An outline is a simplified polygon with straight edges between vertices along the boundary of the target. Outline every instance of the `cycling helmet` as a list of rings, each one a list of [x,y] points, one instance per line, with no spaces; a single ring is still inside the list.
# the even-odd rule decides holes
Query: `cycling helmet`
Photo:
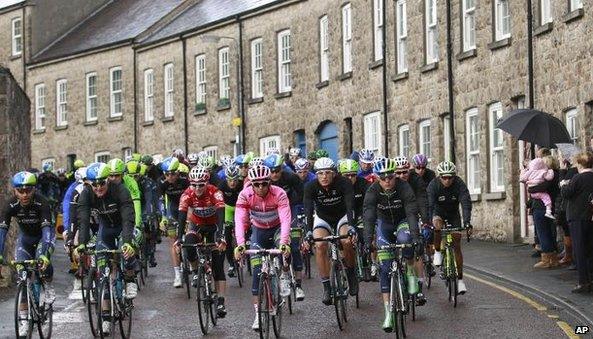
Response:
[[[412,157],[412,163],[413,163],[415,167],[426,167],[428,162],[428,161],[427,157],[423,154],[417,154]]]
[[[410,164],[406,156],[399,156],[394,159],[396,167],[396,169],[408,169],[410,168]]]
[[[238,155],[235,159],[235,163],[238,165],[249,165],[249,164],[253,158],[253,152],[247,152],[249,153]]]
[[[272,154],[268,156],[267,156],[263,162],[263,164],[271,169],[273,169],[282,166],[283,162],[284,162],[283,157],[279,154]]]
[[[254,167],[263,165],[263,159],[260,157],[253,157],[249,164],[250,167]]]
[[[81,182],[86,179],[86,172],[87,168],[86,167],[82,167],[78,169],[77,169],[74,174],[76,182],[82,183]]]
[[[12,179],[12,186],[15,188],[23,187],[25,186],[29,186],[33,187],[37,184],[37,180],[36,175],[32,173],[27,171],[22,171],[15,174]]]
[[[456,174],[456,167],[454,163],[450,161],[444,161],[440,163],[439,163],[437,167],[437,173],[439,176],[454,175]]]
[[[198,162],[199,158],[197,153],[190,153],[187,158],[190,165],[195,166]]]
[[[220,160],[220,162],[221,166],[225,167],[225,168],[233,164],[234,162],[231,156],[229,155],[222,155],[219,160]]]
[[[251,167],[248,173],[248,177],[250,181],[254,182],[259,181],[270,180],[271,171],[267,166],[261,165],[256,165],[258,166]]]
[[[205,167],[201,166],[197,166],[193,168],[192,168],[189,173],[189,178],[190,182],[194,183],[197,182],[208,182],[210,178],[210,174],[208,169]]]
[[[239,169],[237,165],[232,164],[226,167],[225,168],[225,176],[226,178],[231,180],[238,179],[240,174],[239,171]]]
[[[309,160],[316,160],[320,157],[317,156],[317,152],[315,151],[311,151],[313,152],[308,153],[307,158]]]
[[[290,148],[289,153],[290,156],[297,156],[297,157],[301,155],[301,151],[302,152],[300,148]]]
[[[373,162],[375,159],[375,155],[373,150],[367,149],[362,149],[359,153],[359,158],[360,162],[365,163],[373,163]]]
[[[190,170],[188,166],[183,163],[180,163],[178,167],[178,172],[185,174],[188,174]]]
[[[53,169],[53,164],[49,162],[47,162],[42,165],[42,171],[45,172],[51,172]]]
[[[299,159],[297,159],[294,164],[295,165],[295,169],[298,171],[308,170],[310,168],[310,164],[308,160],[301,158]]]
[[[139,172],[141,176],[144,176],[146,173],[146,169],[147,171],[148,166],[143,163],[141,163],[140,166],[140,170]]]
[[[333,160],[327,157],[321,157],[315,161],[314,166],[315,171],[326,170],[334,170],[335,168],[335,164]]]
[[[131,175],[139,174],[140,172],[140,167],[141,167],[139,162],[134,160],[130,160],[126,165],[126,172]]]
[[[160,163],[160,167],[163,172],[174,172],[178,170],[179,164],[179,160],[175,157],[167,157]]]
[[[85,167],[85,164],[83,160],[79,159],[75,160],[73,165],[75,169],[82,168],[80,167]]]
[[[176,149],[174,149],[172,153],[172,156],[179,158],[183,158],[184,156],[184,151],[182,149],[178,148]]]
[[[63,168],[58,168],[56,171],[56,175],[61,176],[61,175],[65,175],[66,174],[66,170]]]
[[[382,157],[375,161],[373,169],[373,172],[378,175],[387,173],[394,172],[396,168],[396,164],[394,159],[386,158]]]
[[[141,159],[141,154],[137,153],[132,153],[131,158],[131,160],[139,162]]]
[[[270,155],[276,154],[280,154],[280,152],[278,148],[274,147],[270,147],[270,149],[269,147],[266,153],[266,157]]]
[[[200,158],[198,162],[198,166],[204,167],[208,169],[209,170],[213,169],[215,166],[216,165],[214,157],[210,156],[207,156]]]
[[[125,165],[123,161],[119,158],[115,158],[110,160],[107,164],[110,168],[111,172],[111,174],[118,175],[119,175],[123,174],[125,169]]]
[[[359,170],[359,163],[351,159],[344,159],[339,162],[338,168],[338,172],[342,174],[347,173],[353,173],[351,172],[357,173]]]
[[[110,166],[104,163],[98,162],[90,164],[87,168],[86,175],[88,180],[92,181],[103,180],[107,179],[111,172]]]
[[[317,158],[317,159],[322,158],[329,158],[329,154],[326,150],[322,149],[319,149],[315,151]]]
[[[152,156],[147,154],[141,157],[141,162],[146,165],[148,166],[153,164],[154,162],[154,160]]]

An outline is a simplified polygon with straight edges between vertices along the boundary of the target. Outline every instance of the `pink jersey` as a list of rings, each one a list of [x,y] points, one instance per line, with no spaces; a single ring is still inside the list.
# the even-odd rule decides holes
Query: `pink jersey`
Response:
[[[291,218],[291,212],[288,198],[286,193],[282,188],[272,185],[269,186],[268,194],[264,197],[258,196],[253,190],[253,186],[249,185],[240,192],[235,209],[235,233],[238,245],[245,245],[245,233],[250,226],[266,229],[275,227],[281,225],[280,240],[280,244],[289,244],[290,240]]]

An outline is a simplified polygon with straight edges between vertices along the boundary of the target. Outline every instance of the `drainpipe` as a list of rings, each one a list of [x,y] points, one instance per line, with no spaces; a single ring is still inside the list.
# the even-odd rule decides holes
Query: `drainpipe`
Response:
[[[239,49],[239,78],[238,80],[239,84],[238,99],[239,115],[241,119],[240,132],[240,154],[245,154],[246,134],[245,112],[244,99],[244,75],[243,60],[244,56],[243,51],[243,23],[239,15],[237,18],[239,29],[239,39],[238,43]]]
[[[528,62],[528,99],[529,103],[528,106],[531,110],[535,107],[534,84],[534,65],[533,58],[534,60],[533,41],[533,11],[532,0],[527,0],[527,22]],[[530,147],[531,159],[535,158],[535,144],[531,143]]]
[[[27,92],[27,72],[26,65],[28,60],[27,55],[27,51],[28,51],[26,43],[27,43],[26,39],[27,35],[26,18],[26,8],[25,4],[22,8],[22,17],[21,21],[22,37],[22,53],[23,75],[23,90],[26,94]]]
[[[453,86],[454,84],[452,59],[453,59],[452,29],[451,18],[452,17],[451,10],[451,0],[446,0],[447,12],[446,18],[447,24],[447,61],[448,83],[448,107],[450,119],[450,126],[451,144],[450,153],[451,160],[454,164],[456,160],[456,144],[455,123],[454,100],[454,95]]]
[[[133,137],[133,149],[136,154],[138,151],[138,144],[137,140],[138,130],[138,118],[137,113],[138,115],[137,86],[137,52],[135,48],[131,48],[133,49],[133,84],[134,102],[133,115],[134,113],[133,122],[133,130],[134,128]]]
[[[187,155],[189,151],[188,148],[188,110],[187,87],[187,71],[186,73],[187,68],[186,47],[186,40],[181,36],[182,47],[183,59],[183,86],[184,108],[184,146],[185,154]]]
[[[382,55],[383,59],[382,76],[383,114],[384,138],[384,156],[389,157],[389,136],[388,119],[387,88],[387,61],[386,32],[386,0],[382,0],[382,20],[383,24],[382,29]]]

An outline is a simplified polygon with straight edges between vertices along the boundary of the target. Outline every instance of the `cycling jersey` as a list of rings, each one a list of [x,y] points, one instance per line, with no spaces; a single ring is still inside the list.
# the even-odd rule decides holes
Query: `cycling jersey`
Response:
[[[141,192],[138,184],[134,178],[129,175],[125,174],[122,178],[124,184],[130,193],[133,202],[135,217],[135,225],[137,226],[141,225],[142,219],[141,196]]]
[[[363,213],[363,209],[364,197],[368,188],[371,185],[367,181],[357,178],[356,182],[353,184],[354,200],[354,207],[355,221],[362,217]]]
[[[63,223],[64,231],[70,232],[71,226],[74,222],[71,218],[71,213],[70,209],[76,187],[80,184],[74,181],[67,189],[64,196],[62,203],[62,207]]]
[[[155,213],[159,210],[159,200],[157,183],[148,176],[141,176],[138,181],[138,185],[141,190],[142,202],[141,200],[142,210],[142,219],[146,220],[147,216],[151,215]]]
[[[311,182],[306,185],[303,199],[305,214],[307,222],[307,230],[312,231],[314,222],[313,214],[314,210],[319,218],[331,225],[336,226],[345,215],[349,225],[354,227],[354,210],[353,212],[354,196],[353,189],[350,180],[340,176],[336,176],[327,188],[322,187],[318,181]]]
[[[279,180],[275,181],[271,181],[272,185],[280,187],[285,191],[289,199],[290,205],[294,206],[302,203],[304,187],[302,182],[296,174],[282,170]]]
[[[461,204],[464,224],[470,224],[472,205],[470,194],[466,185],[460,177],[455,176],[451,187],[445,187],[439,179],[432,180],[427,189],[428,199],[428,214],[431,219],[436,216],[444,220],[448,220],[453,226],[460,227],[461,218],[459,212],[459,204]]]
[[[61,195],[60,188],[60,183],[58,177],[54,173],[50,172],[39,173],[37,187],[39,191],[37,192],[45,197],[48,201],[53,202],[59,201]]]
[[[428,207],[427,188],[427,183],[423,182],[425,181],[413,171],[410,171],[408,182],[412,188],[416,197],[416,201],[418,206],[418,211],[421,218],[423,222],[429,222],[427,211]]]
[[[189,181],[186,179],[178,178],[174,183],[170,183],[163,179],[159,186],[160,191],[160,195],[166,196],[168,204],[166,207],[169,217],[178,218],[178,209],[179,203],[181,196],[185,190],[189,185]]]
[[[242,190],[239,195],[236,205],[235,218],[235,233],[238,245],[245,245],[245,234],[251,223],[255,228],[267,229],[281,226],[280,241],[281,244],[289,244],[290,240],[291,217],[291,213],[289,201],[285,191],[281,188],[273,185],[269,185],[269,191],[265,197],[261,197],[254,192],[251,185]]]
[[[220,182],[217,188],[223,193],[224,203],[229,206],[235,206],[240,192],[241,192],[243,185],[243,183],[240,179],[237,184],[237,185],[234,189],[230,188],[226,180]]]
[[[316,180],[317,178],[315,174],[311,171],[310,170],[307,174],[307,176],[304,181],[302,180],[304,186],[310,182]],[[300,177],[299,178],[300,180]]]
[[[410,185],[406,182],[395,178],[396,182],[394,188],[388,192],[381,187],[379,182],[372,184],[365,195],[364,204],[364,231],[366,239],[370,245],[373,238],[375,230],[375,224],[380,220],[391,225],[398,225],[403,222],[407,222],[414,237],[418,236],[418,223],[417,221],[418,209],[415,195]]]
[[[212,185],[208,184],[205,189],[205,191],[201,196],[197,196],[194,189],[190,187],[182,194],[179,206],[180,216],[179,220],[178,233],[180,235],[184,233],[187,218],[189,217],[191,223],[197,226],[216,225],[220,236],[223,231],[222,226],[224,219],[224,204],[222,192]],[[188,217],[187,212],[191,208],[192,212]]]
[[[426,168],[424,172],[424,175],[420,177],[424,180],[424,181],[427,187],[429,185],[432,180],[436,178],[436,176],[435,172],[428,168]],[[416,174],[414,170],[414,174]]]

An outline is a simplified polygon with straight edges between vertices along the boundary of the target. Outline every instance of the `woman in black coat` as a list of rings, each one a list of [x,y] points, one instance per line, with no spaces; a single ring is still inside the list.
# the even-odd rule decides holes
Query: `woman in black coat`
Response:
[[[575,160],[579,174],[575,175],[570,181],[564,181],[560,183],[562,197],[567,201],[566,210],[566,217],[569,224],[575,259],[578,272],[578,285],[571,291],[574,293],[584,293],[592,291],[593,257],[593,228],[591,198],[593,191],[593,153],[589,152],[584,152],[577,155]]]

